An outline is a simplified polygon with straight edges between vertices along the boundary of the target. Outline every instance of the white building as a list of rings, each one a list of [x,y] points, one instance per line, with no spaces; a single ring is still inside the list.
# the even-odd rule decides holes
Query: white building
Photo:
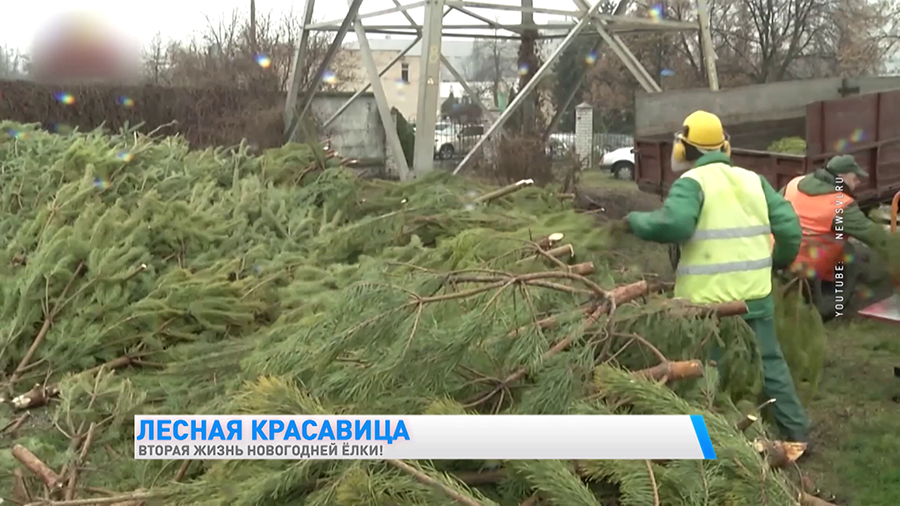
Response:
[[[418,41],[406,55],[380,78],[389,106],[397,108],[408,120],[414,120],[417,113],[421,54],[423,45]],[[382,69],[409,45],[414,39],[398,38],[377,39],[369,38],[369,44],[377,68]],[[474,40],[443,40],[442,45],[442,53],[458,72],[465,73],[467,68],[467,61],[473,52]],[[358,41],[347,42],[346,49],[352,61],[359,62],[351,88],[357,89],[369,83],[369,78],[361,59]],[[441,81],[455,81],[454,77],[442,66],[441,73]]]

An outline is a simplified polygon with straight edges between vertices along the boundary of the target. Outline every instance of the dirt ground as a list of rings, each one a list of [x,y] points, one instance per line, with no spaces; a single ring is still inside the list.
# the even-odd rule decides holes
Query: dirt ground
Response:
[[[900,506],[900,397],[900,377],[895,377],[895,367],[900,367],[900,326],[848,314],[826,324],[828,344],[822,378],[817,394],[806,407],[813,426],[814,451],[796,470],[811,479],[834,504],[853,506]],[[658,196],[641,193],[633,183],[613,180],[606,172],[589,172],[582,177],[581,191],[596,203],[598,219],[617,219],[632,211],[644,211],[658,208],[662,202]],[[626,264],[646,272],[672,273],[665,246],[624,238]],[[854,306],[862,306],[880,299],[882,291],[875,287],[862,287],[860,298]]]

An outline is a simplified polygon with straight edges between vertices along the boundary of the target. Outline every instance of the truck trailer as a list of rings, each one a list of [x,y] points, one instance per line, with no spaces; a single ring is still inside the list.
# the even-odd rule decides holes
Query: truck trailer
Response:
[[[900,188],[900,89],[862,94],[838,99],[816,101],[806,104],[803,117],[774,122],[759,123],[761,131],[749,132],[745,125],[728,124],[723,118],[724,127],[732,136],[732,158],[736,165],[761,174],[777,189],[783,188],[794,177],[808,173],[823,166],[830,158],[839,154],[850,154],[870,176],[855,194],[862,209],[867,210],[890,201]],[[665,136],[635,137],[635,180],[642,191],[664,196],[677,176],[671,171],[670,160],[675,128]],[[783,137],[803,137],[806,141],[806,155],[780,153],[742,147],[741,137],[751,139],[756,146],[767,145]],[[734,136],[733,131],[742,132],[739,136]]]

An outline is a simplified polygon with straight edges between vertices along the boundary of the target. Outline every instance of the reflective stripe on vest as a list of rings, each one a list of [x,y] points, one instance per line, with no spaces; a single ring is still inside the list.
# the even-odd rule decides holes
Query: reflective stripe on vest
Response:
[[[854,202],[853,198],[845,193],[836,191],[831,193],[811,196],[799,191],[799,183],[804,177],[803,176],[792,179],[785,189],[785,199],[791,203],[800,221],[803,237],[800,249],[791,267],[792,272],[801,273],[808,277],[817,276],[826,281],[834,281],[835,267],[842,259],[845,241],[845,237],[838,237],[833,228],[835,217],[839,216],[838,211]]]
[[[703,304],[763,298],[771,293],[771,233],[766,199],[759,174],[719,162],[692,169],[681,176],[693,179],[699,183],[703,194],[703,201],[695,233],[683,247],[676,278],[675,296],[688,299],[695,303]]]

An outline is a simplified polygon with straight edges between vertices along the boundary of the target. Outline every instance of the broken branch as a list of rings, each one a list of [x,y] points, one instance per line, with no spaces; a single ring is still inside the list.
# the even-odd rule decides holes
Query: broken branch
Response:
[[[15,398],[11,401],[14,409],[19,411],[32,408],[40,407],[46,405],[50,399],[56,397],[59,393],[59,386],[55,384],[44,386],[36,384],[30,391]],[[139,354],[135,355],[128,355],[117,358],[77,374],[94,374],[98,372],[102,369],[108,371],[125,367],[131,365],[139,365],[143,364],[137,359],[146,354]]]
[[[796,462],[806,449],[806,444],[802,443],[793,443],[761,439],[757,439],[753,443],[754,448],[759,452],[765,454],[768,462],[771,467],[782,468]]]
[[[525,179],[488,193],[475,199],[474,202],[479,203],[486,203],[510,194],[529,186],[533,185],[533,179]]]
[[[59,389],[57,385],[49,385],[45,387],[40,384],[35,384],[33,388],[24,394],[16,397],[11,401],[13,408],[20,411],[27,409],[46,405],[51,399],[59,394]]]
[[[585,262],[583,263],[577,264],[569,267],[569,272],[583,276],[586,276],[594,273],[595,269],[593,262]]]
[[[697,360],[690,360],[688,361],[667,361],[653,367],[633,372],[632,375],[656,381],[669,381],[693,378],[698,378],[703,376],[703,366],[701,361]]]
[[[18,444],[13,446],[12,451],[12,455],[30,471],[41,479],[49,490],[58,490],[62,484],[58,475],[49,467],[29,450],[23,446]]]
[[[758,421],[758,417],[751,414],[747,414],[738,422],[736,426],[737,430],[741,432],[745,432],[752,424]]]
[[[832,503],[819,498],[801,491],[799,499],[801,506],[837,506]]]

